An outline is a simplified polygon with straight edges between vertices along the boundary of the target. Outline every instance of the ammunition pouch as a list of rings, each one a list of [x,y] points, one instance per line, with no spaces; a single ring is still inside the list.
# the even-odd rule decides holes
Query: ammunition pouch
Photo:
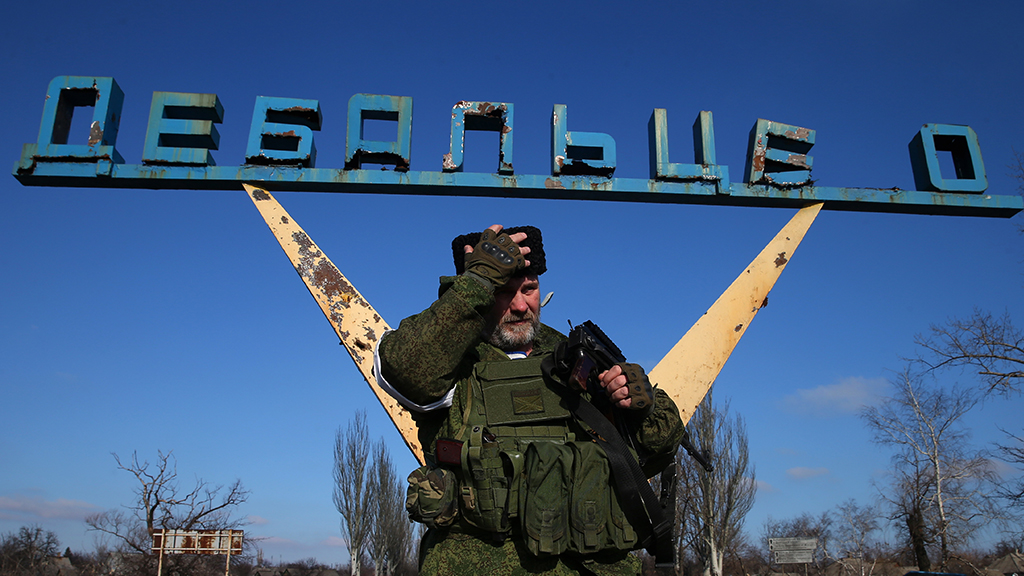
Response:
[[[536,555],[557,555],[568,551],[585,554],[609,549],[630,550],[637,547],[639,539],[626,517],[611,486],[609,464],[603,449],[588,440],[561,445],[548,443],[533,443],[527,448],[520,506],[520,521],[523,538],[529,550]]]

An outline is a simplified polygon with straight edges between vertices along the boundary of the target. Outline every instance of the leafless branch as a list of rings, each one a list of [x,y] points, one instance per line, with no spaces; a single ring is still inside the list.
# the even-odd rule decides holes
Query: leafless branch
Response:
[[[976,370],[990,393],[1010,394],[1019,393],[1024,382],[1024,333],[1014,327],[1008,313],[997,319],[989,313],[976,309],[968,319],[950,319],[944,324],[931,326],[929,333],[917,336],[915,340],[921,351],[913,361],[923,366],[928,372],[948,368],[959,368]]]

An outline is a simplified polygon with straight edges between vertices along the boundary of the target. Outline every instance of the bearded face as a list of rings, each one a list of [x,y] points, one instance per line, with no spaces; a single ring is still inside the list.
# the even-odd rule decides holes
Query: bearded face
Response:
[[[511,311],[506,312],[487,336],[488,342],[500,349],[507,351],[519,349],[533,342],[540,324],[540,314],[528,309],[522,313]]]
[[[506,285],[495,290],[494,296],[495,300],[482,335],[486,341],[506,352],[517,351],[530,352],[540,324],[540,312],[539,283],[535,274],[512,278]]]

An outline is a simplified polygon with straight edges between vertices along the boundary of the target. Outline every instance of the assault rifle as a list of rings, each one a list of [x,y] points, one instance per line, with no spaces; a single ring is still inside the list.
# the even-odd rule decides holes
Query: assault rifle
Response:
[[[590,392],[597,392],[597,375],[619,363],[625,362],[626,358],[621,351],[597,325],[588,320],[572,329],[564,346],[564,354],[556,354],[556,372],[567,376],[567,383],[578,391],[586,390]]]
[[[595,397],[598,392],[603,393],[598,384],[598,375],[615,365],[626,362],[624,354],[596,324],[588,320],[572,328],[567,341],[560,346],[556,352],[554,373],[565,378],[570,387],[578,391],[588,391]],[[701,452],[691,442],[689,432],[684,430],[684,434],[681,444],[688,454],[708,472],[713,472],[713,466],[709,459],[711,455],[707,451]],[[643,403],[649,403],[653,408],[654,394],[649,385],[637,395],[631,388],[630,397],[643,409]]]

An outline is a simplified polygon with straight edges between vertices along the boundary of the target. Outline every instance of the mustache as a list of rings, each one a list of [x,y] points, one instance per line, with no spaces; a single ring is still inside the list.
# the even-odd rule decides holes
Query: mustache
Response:
[[[525,320],[536,320],[536,314],[531,310],[528,309],[520,313],[512,311],[507,312],[500,320],[500,324],[505,324]]]

